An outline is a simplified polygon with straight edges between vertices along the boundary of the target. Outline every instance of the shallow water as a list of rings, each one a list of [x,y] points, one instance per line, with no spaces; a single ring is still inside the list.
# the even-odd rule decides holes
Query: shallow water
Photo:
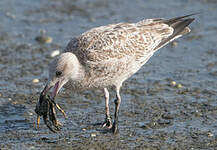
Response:
[[[0,0],[0,7],[0,123],[0,149],[211,149],[216,149],[217,145],[217,51],[217,3],[213,0],[166,0],[162,1],[158,0],[147,1],[143,0],[94,0],[90,1],[84,0],[75,1],[65,0],[60,1],[54,0],[43,1],[23,0]],[[162,17],[166,18],[189,14],[196,12],[203,12],[195,17],[197,19],[191,24],[192,32],[188,35],[167,46],[156,53],[140,71],[124,83],[121,93],[123,99],[120,111],[119,134],[115,136],[94,125],[104,120],[104,103],[102,91],[87,91],[80,93],[75,93],[68,90],[62,90],[56,100],[64,109],[67,113],[68,119],[64,120],[62,115],[58,113],[58,118],[64,125],[60,133],[56,134],[50,132],[42,121],[38,130],[35,129],[36,116],[34,112],[36,102],[47,78],[47,65],[52,59],[50,55],[52,51],[63,49],[71,38],[93,27],[118,22],[135,22],[145,18]],[[42,33],[53,38],[53,42],[49,44],[40,44],[34,39]],[[171,86],[171,81],[181,84],[182,88]],[[114,113],[114,105],[111,99],[110,109]],[[39,79],[39,83],[31,82],[35,78]]]

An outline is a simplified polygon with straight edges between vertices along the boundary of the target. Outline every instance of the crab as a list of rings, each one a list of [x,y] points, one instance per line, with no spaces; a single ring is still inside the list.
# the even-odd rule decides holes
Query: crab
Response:
[[[48,95],[45,95],[42,93],[41,92],[39,100],[36,106],[35,111],[37,115],[37,128],[39,128],[40,120],[40,116],[44,116],[43,117],[44,122],[51,131],[55,133],[61,130],[60,129],[60,128],[62,125],[56,118],[56,113],[55,106],[63,115],[65,119],[66,117],[66,115],[64,111],[59,105],[55,103],[54,99],[50,99],[52,98]]]

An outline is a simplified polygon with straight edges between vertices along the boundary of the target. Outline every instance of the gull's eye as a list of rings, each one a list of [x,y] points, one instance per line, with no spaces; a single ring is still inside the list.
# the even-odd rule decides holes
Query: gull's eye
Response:
[[[62,72],[60,71],[56,71],[56,76],[58,77],[62,75]]]

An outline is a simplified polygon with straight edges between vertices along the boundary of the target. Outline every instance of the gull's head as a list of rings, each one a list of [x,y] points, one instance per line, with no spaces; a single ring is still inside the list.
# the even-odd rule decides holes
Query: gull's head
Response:
[[[48,81],[45,87],[42,92],[43,95],[46,95],[53,86],[52,94],[51,97],[53,98],[57,95],[59,91],[63,86],[65,84],[70,80],[76,80],[79,76],[79,66],[80,66],[77,58],[75,55],[69,52],[65,52],[67,53],[62,53],[62,54],[55,58],[49,66],[49,76]]]

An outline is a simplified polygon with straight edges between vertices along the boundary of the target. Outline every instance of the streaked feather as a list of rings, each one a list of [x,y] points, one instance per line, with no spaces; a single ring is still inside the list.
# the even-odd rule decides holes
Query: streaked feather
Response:
[[[145,64],[154,53],[160,48],[177,38],[191,31],[187,26],[195,19],[191,18],[186,18],[192,15],[187,16],[180,17],[169,19],[163,19],[159,18],[155,19],[149,19],[143,20],[137,23],[124,23],[112,24],[91,29],[77,37],[73,38],[66,47],[65,52],[70,52],[74,53],[77,57],[80,63],[83,65],[91,80],[96,79],[105,81],[109,79],[108,82],[115,82],[109,78],[117,78],[121,83],[126,79],[139,70],[141,66]]]

